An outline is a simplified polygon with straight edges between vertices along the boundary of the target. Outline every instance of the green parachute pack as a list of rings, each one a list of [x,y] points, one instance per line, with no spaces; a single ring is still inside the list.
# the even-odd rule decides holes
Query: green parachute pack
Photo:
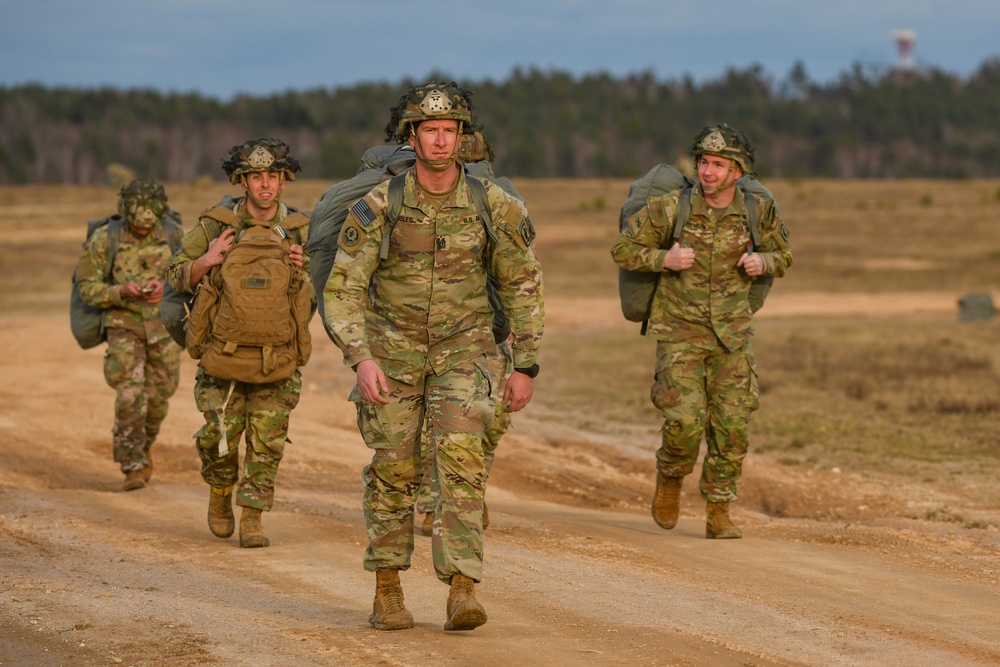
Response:
[[[649,200],[680,189],[676,218],[667,248],[678,241],[684,226],[689,219],[691,207],[690,198],[694,182],[671,165],[659,164],[631,184],[628,195],[620,210],[619,219],[619,234],[627,229],[627,220],[648,204]],[[619,268],[619,293],[622,312],[625,318],[630,321],[643,323],[643,333],[650,314],[654,295],[662,273],[635,271]],[[757,197],[773,201],[776,214],[778,207],[771,192],[753,176],[745,175],[736,182],[746,198],[746,219],[754,249],[760,245],[760,239]],[[752,312],[758,311],[762,306],[773,284],[773,277],[758,276],[754,279],[748,298]]]
[[[90,240],[97,230],[107,227],[109,237],[106,262],[103,272],[104,282],[110,282],[121,231],[126,223],[122,217],[117,215],[88,221],[86,236],[82,246],[83,251],[71,278],[70,323],[72,334],[82,349],[89,349],[107,341],[107,331],[104,324],[106,310],[94,307],[84,302],[79,292],[78,277],[80,262],[84,260]],[[180,212],[169,209],[157,225],[161,233],[165,235],[173,253],[179,246],[183,231]]]
[[[416,161],[415,151],[408,145],[371,146],[361,157],[361,167],[355,176],[332,186],[323,193],[311,214],[309,241],[306,249],[310,258],[312,279],[317,293],[319,313],[328,336],[333,340],[335,336],[325,321],[322,293],[331,272],[337,251],[340,232],[350,207],[380,183],[390,179],[386,224],[381,254],[384,259],[388,250],[388,242],[401,208],[405,175]],[[485,188],[481,180],[489,180],[517,199],[524,200],[508,178],[494,176],[491,162],[484,160],[464,162],[467,184],[490,239],[496,239]],[[489,272],[487,290],[491,307],[494,313],[493,331],[494,341],[501,342],[509,336],[510,328],[497,292],[499,284]]]

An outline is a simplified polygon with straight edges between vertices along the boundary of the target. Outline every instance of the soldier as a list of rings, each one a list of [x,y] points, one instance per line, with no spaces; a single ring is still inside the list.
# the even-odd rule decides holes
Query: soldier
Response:
[[[651,392],[652,401],[664,417],[662,445],[657,454],[657,483],[651,511],[656,524],[670,530],[677,523],[682,478],[693,471],[703,435],[708,443],[699,488],[707,504],[706,537],[711,538],[741,538],[741,531],[729,518],[729,504],[737,499],[737,484],[748,448],[747,433],[751,412],[759,408],[757,372],[751,348],[753,325],[748,295],[755,276],[782,276],[793,261],[787,233],[771,199],[758,198],[761,244],[754,249],[745,211],[745,196],[736,184],[741,175],[754,173],[754,150],[743,133],[724,124],[702,130],[692,148],[699,181],[692,188],[690,216],[679,242],[668,249],[681,190],[650,199],[648,205],[633,216],[611,251],[615,262],[624,269],[663,273],[654,295],[647,333],[657,340],[655,379]]]
[[[207,355],[202,354],[196,377],[195,394],[196,407],[204,413],[205,425],[194,435],[202,464],[202,478],[211,486],[207,519],[212,534],[226,539],[236,530],[231,498],[236,485],[236,504],[241,507],[240,546],[246,548],[265,547],[270,544],[262,525],[262,512],[271,510],[274,497],[274,479],[286,445],[291,410],[298,404],[301,386],[299,366],[305,361],[300,357],[287,376],[271,381],[240,380],[237,374],[206,372]],[[198,225],[186,234],[167,274],[172,287],[179,292],[191,292],[202,286],[188,325],[188,350],[193,351],[192,330],[204,324],[195,321],[202,292],[217,284],[218,271],[248,230],[262,228],[285,240],[287,252],[284,260],[294,268],[291,280],[304,282],[312,304],[316,303],[309,281],[308,256],[302,251],[308,235],[308,217],[288,207],[282,200],[284,186],[301,169],[284,142],[273,139],[253,139],[232,148],[223,168],[231,183],[241,185],[245,194],[225,206],[216,206],[203,212]],[[257,321],[246,323],[249,328],[265,329],[279,325],[288,326],[286,313],[282,310],[277,322],[265,318],[266,313],[257,309]],[[242,478],[238,459],[239,441],[245,431],[247,443]]]
[[[340,235],[338,253],[324,292],[326,322],[358,379],[349,399],[356,403],[361,434],[374,456],[363,472],[365,515],[369,540],[364,560],[365,570],[376,572],[376,590],[370,622],[376,629],[391,630],[413,627],[413,617],[404,605],[398,570],[408,569],[413,549],[414,504],[421,477],[420,449],[427,446],[440,488],[431,547],[437,578],[450,585],[444,630],[472,630],[488,620],[483,606],[475,599],[474,584],[482,579],[483,548],[482,529],[483,499],[487,477],[482,437],[495,415],[487,356],[496,351],[487,285],[491,275],[498,284],[499,299],[511,324],[513,369],[501,392],[508,412],[517,412],[531,400],[544,321],[540,266],[532,250],[534,231],[524,205],[492,183],[467,176],[456,157],[463,133],[476,130],[468,92],[451,83],[432,82],[411,88],[402,97],[386,127],[387,139],[412,146],[418,159],[413,169],[375,188],[351,208]],[[420,431],[426,416],[430,436],[421,444]],[[488,199],[487,222],[476,204]],[[393,206],[399,206],[394,227],[388,219]],[[389,197],[401,187],[401,204]]]
[[[159,305],[163,294],[164,278],[172,252],[170,241],[181,234],[180,226],[168,217],[167,195],[161,185],[150,180],[133,180],[121,189],[118,204],[118,225],[110,222],[94,232],[84,249],[76,273],[80,295],[85,303],[105,311],[104,320],[108,343],[104,363],[105,380],[116,391],[113,454],[125,475],[123,492],[144,488],[153,473],[151,449],[168,410],[168,401],[177,389],[179,380],[180,349],[171,339],[160,321]],[[110,234],[117,234],[117,247],[109,258]],[[113,262],[109,282],[104,281],[108,259]]]

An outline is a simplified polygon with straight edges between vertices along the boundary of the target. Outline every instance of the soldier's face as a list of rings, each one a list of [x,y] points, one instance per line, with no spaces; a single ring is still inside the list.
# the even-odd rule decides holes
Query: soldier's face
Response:
[[[252,172],[245,175],[245,189],[250,200],[258,209],[267,210],[275,206],[283,189],[284,181],[283,172]]]
[[[718,192],[735,186],[736,182],[742,175],[742,171],[737,163],[733,160],[716,155],[704,154],[698,161],[698,176],[706,192]]]
[[[452,157],[460,140],[460,125],[458,120],[428,120],[420,123],[409,137],[409,143],[416,150],[418,155],[430,160],[444,160]]]

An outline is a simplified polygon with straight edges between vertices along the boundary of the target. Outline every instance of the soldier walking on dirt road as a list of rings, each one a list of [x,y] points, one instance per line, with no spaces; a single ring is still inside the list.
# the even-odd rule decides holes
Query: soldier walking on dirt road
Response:
[[[483,578],[482,510],[487,477],[483,448],[484,431],[496,416],[490,389],[493,379],[485,357],[496,349],[487,284],[492,273],[513,334],[513,370],[502,391],[509,413],[522,409],[532,397],[544,317],[541,268],[533,252],[534,230],[524,205],[492,183],[467,176],[457,156],[463,132],[475,127],[468,92],[451,83],[431,82],[406,91],[385,130],[389,140],[412,145],[418,158],[413,169],[380,185],[351,207],[341,232],[335,263],[324,291],[325,320],[358,379],[349,399],[356,403],[360,433],[375,454],[363,473],[365,515],[369,541],[364,560],[365,570],[376,572],[376,592],[370,622],[377,629],[392,630],[413,627],[413,617],[404,605],[399,571],[408,569],[414,545],[414,503],[421,478],[420,447],[432,447],[439,496],[431,547],[437,578],[450,585],[444,630],[470,630],[487,622],[486,610],[475,597],[474,584]],[[483,219],[477,202],[487,200],[489,221]],[[426,416],[430,436],[421,444],[421,428]],[[392,222],[393,193],[402,194]]]
[[[309,276],[308,257],[303,248],[307,240],[309,217],[287,206],[282,199],[284,186],[301,169],[284,142],[273,139],[254,139],[232,148],[223,168],[233,185],[241,184],[245,195],[205,210],[170,264],[169,282],[181,294],[198,290],[187,326],[187,349],[199,362],[194,393],[197,408],[204,414],[205,424],[194,436],[202,464],[201,476],[211,486],[207,521],[214,536],[227,539],[236,530],[232,496],[242,509],[239,530],[241,548],[267,547],[270,543],[262,527],[262,514],[273,506],[275,476],[285,450],[291,410],[298,404],[301,388],[300,368],[309,358],[308,322],[315,299]],[[246,433],[246,455],[240,477],[239,442]]]
[[[649,271],[661,274],[653,299],[647,333],[657,341],[655,380],[651,390],[652,402],[663,414],[662,444],[657,453],[657,484],[652,506],[653,518],[660,527],[671,530],[678,520],[682,478],[693,471],[703,435],[708,443],[698,489],[707,503],[706,536],[710,538],[740,538],[742,533],[729,516],[730,502],[737,500],[737,485],[748,446],[747,432],[751,413],[759,407],[757,372],[752,350],[753,320],[748,296],[755,276],[782,276],[793,261],[787,233],[772,199],[750,198],[736,185],[741,176],[754,174],[754,150],[743,133],[724,124],[705,128],[697,137],[692,149],[699,180],[690,191],[690,214],[677,243],[670,245],[682,190],[650,198],[648,205],[632,216],[611,252],[618,266],[633,271]],[[753,247],[746,202],[757,202],[760,238],[759,247]]]
[[[170,337],[160,320],[160,308],[165,276],[172,252],[171,242],[181,237],[182,229],[172,218],[180,216],[168,209],[166,192],[160,184],[140,178],[121,188],[117,215],[92,234],[78,263],[76,275],[80,297],[88,305],[103,310],[108,344],[104,361],[105,380],[116,392],[113,444],[114,460],[119,463],[124,474],[123,491],[145,488],[153,473],[151,449],[168,409],[168,400],[175,392],[179,384],[180,349]]]

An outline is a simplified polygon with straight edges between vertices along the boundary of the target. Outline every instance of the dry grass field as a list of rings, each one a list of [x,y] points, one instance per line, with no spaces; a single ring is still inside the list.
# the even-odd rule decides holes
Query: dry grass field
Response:
[[[68,333],[68,286],[87,220],[113,212],[117,194],[104,188],[0,187],[0,342],[4,350],[0,391],[0,665],[429,665],[988,665],[1000,663],[1000,499],[1000,321],[959,322],[958,298],[976,291],[1000,297],[1000,181],[770,182],[790,228],[795,262],[757,317],[755,347],[763,390],[734,519],[745,528],[743,541],[704,540],[704,509],[693,478],[685,481],[681,523],[673,532],[659,531],[648,515],[660,421],[648,398],[655,344],[619,316],[615,269],[609,254],[627,181],[516,181],[533,214],[545,276],[547,324],[535,397],[501,445],[488,494],[493,524],[486,534],[486,578],[479,589],[491,621],[473,634],[442,633],[446,588],[433,580],[427,542],[419,537],[414,567],[402,578],[418,627],[403,633],[378,633],[368,627],[373,578],[360,568],[364,532],[358,476],[369,455],[356,432],[347,394],[354,380],[318,324],[301,404],[292,415],[292,440],[279,473],[276,508],[265,519],[273,547],[249,552],[211,536],[204,525],[206,492],[190,438],[201,422],[190,397],[195,364],[188,358],[157,448],[157,470],[150,488],[124,495],[109,448],[113,393],[103,382],[100,350],[80,351]],[[168,195],[188,226],[229,188],[225,185],[168,185]],[[304,180],[290,185],[287,200],[310,208],[327,184]]]

